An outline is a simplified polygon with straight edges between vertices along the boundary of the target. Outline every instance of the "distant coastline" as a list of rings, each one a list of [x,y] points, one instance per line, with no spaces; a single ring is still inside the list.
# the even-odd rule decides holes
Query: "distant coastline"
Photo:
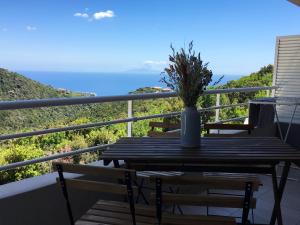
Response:
[[[139,88],[144,87],[155,87],[166,88],[160,81],[161,77],[161,73],[98,73],[66,72],[53,72],[21,71],[17,71],[27,77],[40,82],[46,85],[49,85],[59,90],[64,91],[80,92],[91,96],[95,95],[99,96],[112,95],[118,95],[127,94]],[[223,84],[231,80],[239,79],[242,75],[241,76],[233,75],[225,75],[220,84]],[[214,81],[217,81],[222,75],[214,75]]]

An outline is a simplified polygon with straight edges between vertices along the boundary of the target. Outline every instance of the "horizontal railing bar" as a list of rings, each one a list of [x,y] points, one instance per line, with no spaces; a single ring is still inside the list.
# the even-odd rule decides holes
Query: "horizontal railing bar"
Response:
[[[57,128],[52,128],[44,130],[33,131],[29,132],[18,133],[16,134],[0,135],[0,141],[12,139],[28,137],[47,134],[61,132],[90,128],[110,125],[129,122],[135,122],[141,120],[153,119],[155,118],[168,117],[179,116],[181,112],[171,112],[173,113],[160,114],[148,115],[150,116],[134,117],[104,122],[91,123],[87,124],[77,125],[65,127]],[[247,103],[242,103],[240,104],[226,105],[216,106],[205,108],[200,109],[197,111],[201,112],[210,111],[217,109],[227,108],[238,107],[247,105]]]
[[[54,128],[43,130],[34,131],[21,133],[4,135],[0,135],[0,139],[1,141],[5,140],[18,138],[35,136],[38,135],[42,135],[52,133],[62,132],[67,131],[83,129],[110,125],[129,122],[134,122],[136,121],[150,119],[164,117],[170,117],[180,115],[180,112],[172,112],[174,113],[162,114],[158,114],[140,117],[134,117],[116,120],[104,122],[93,123],[80,125],[68,126],[69,127]]]
[[[7,101],[0,102],[0,110],[10,110],[32,108],[47,107],[58,106],[75,105],[96,103],[113,102],[117,101],[140,100],[163,98],[175,97],[178,95],[174,92],[165,92],[161,93],[154,93],[134,94],[128,95],[106,96],[87,97],[67,98],[63,98],[41,99],[25,100]],[[239,88],[225,89],[205,90],[203,95],[228,93],[237,92],[252,92],[264,90],[271,90],[276,88],[274,85],[269,87],[251,87]]]
[[[107,147],[112,145],[113,143],[112,144],[108,144],[91,147],[83,149],[76,150],[64,153],[55,154],[50,156],[47,156],[25,161],[8,164],[9,165],[0,166],[0,171],[10,170],[16,168],[25,166],[33,164],[40,163],[57,159],[67,157],[85,153],[90,152],[96,151]]]
[[[237,92],[241,92],[245,93],[249,92],[253,92],[265,90],[270,90],[277,89],[277,86],[262,86],[260,87],[250,87],[236,88],[224,89],[220,89],[208,90],[204,91],[203,95],[218,94],[223,94]]]
[[[0,135],[0,140],[5,140],[19,138],[28,137],[53,133],[69,131],[73,130],[77,130],[81,129],[90,128],[96,127],[109,125],[114,124],[123,123],[133,121],[130,119],[121,119],[119,120],[110,121],[104,122],[92,123],[88,124],[78,125],[71,126],[58,128],[52,128],[44,130],[40,130],[28,132],[13,134],[4,135]]]

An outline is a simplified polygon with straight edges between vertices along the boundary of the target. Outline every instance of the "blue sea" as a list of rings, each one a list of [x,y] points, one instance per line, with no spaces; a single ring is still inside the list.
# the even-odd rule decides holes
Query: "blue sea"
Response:
[[[119,95],[126,94],[137,89],[141,87],[155,87],[153,86],[165,87],[165,85],[160,82],[162,75],[159,73],[93,73],[71,72],[51,72],[23,71],[19,71],[19,73],[27,77],[40,82],[47,85],[50,85],[55,88],[61,88],[66,89],[77,92],[90,92],[95,93],[99,96],[112,95]],[[221,83],[225,83],[230,80],[238,79],[240,76],[236,76],[225,75]],[[218,80],[221,75],[215,75],[213,80]]]

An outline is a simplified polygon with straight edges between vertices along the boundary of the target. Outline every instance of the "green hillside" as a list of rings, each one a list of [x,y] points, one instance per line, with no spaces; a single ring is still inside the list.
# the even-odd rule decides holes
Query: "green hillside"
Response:
[[[68,97],[58,92],[56,89],[49,86],[44,85],[38,82],[27,78],[17,73],[13,72],[0,68],[0,100],[2,101],[6,100],[27,99],[49,98],[64,97]]]
[[[116,111],[123,111],[119,108],[125,108],[124,103],[120,104],[112,103],[114,104],[93,104],[81,106],[50,107],[46,108],[0,111],[0,133],[14,133],[20,131],[25,131],[40,128],[45,128],[68,124],[81,117],[86,117],[92,120],[105,120],[106,117]],[[49,98],[63,98],[80,97],[85,95],[73,92],[63,93],[52,87],[45,85],[14,72],[3,69],[0,68],[0,101]]]
[[[7,70],[0,68],[0,101],[18,100],[25,99],[55,98],[65,97],[69,97],[70,95],[61,94],[60,92],[50,86],[44,85],[38,82],[27,78],[17,73],[11,72]],[[55,109],[45,109],[39,110],[28,109],[24,110],[20,110],[0,111],[0,132],[23,130],[32,127],[39,127],[40,124],[48,125],[56,120],[60,120],[64,119],[64,118],[62,109],[53,110]],[[44,118],[48,118],[49,122],[42,119]]]

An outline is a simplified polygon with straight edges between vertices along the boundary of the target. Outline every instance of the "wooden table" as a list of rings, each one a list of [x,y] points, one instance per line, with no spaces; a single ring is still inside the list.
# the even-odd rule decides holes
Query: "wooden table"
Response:
[[[145,137],[141,138],[123,138],[103,152],[102,157],[106,165],[112,161],[118,166],[118,160],[124,160],[127,166],[139,170],[164,170],[197,171],[216,171],[256,173],[263,174],[272,174],[273,187],[275,203],[270,224],[274,225],[277,217],[278,225],[282,224],[281,208],[280,204],[288,176],[291,163],[300,164],[300,151],[284,143],[280,139],[273,137],[236,137],[232,138],[206,137],[201,139],[201,147],[194,149],[185,149],[180,146],[180,139],[176,138],[156,138]],[[285,162],[279,183],[277,180],[276,166],[281,162]]]

